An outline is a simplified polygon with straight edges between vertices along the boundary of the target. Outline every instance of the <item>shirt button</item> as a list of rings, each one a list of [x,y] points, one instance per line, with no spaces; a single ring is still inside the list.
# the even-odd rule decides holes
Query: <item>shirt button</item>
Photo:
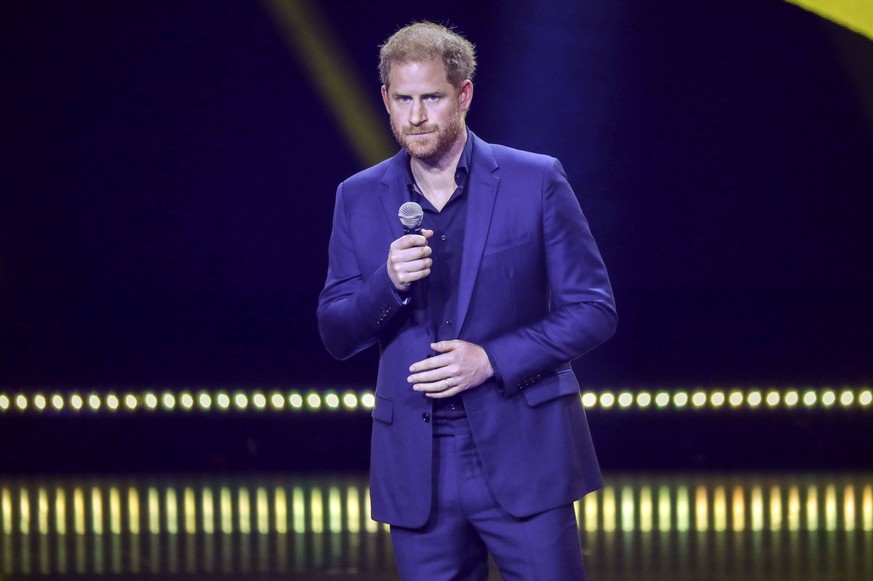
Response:
[[[421,418],[422,416],[422,420],[426,423],[429,423],[430,421],[430,414],[426,413],[422,413]]]
[[[447,236],[446,234],[442,234],[440,237],[440,238],[442,241],[446,241],[447,240]]]

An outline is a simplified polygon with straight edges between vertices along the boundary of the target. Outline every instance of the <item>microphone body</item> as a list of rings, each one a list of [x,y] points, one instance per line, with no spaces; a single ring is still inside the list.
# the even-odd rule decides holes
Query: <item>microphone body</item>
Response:
[[[398,213],[398,217],[402,225],[405,234],[420,234],[422,229],[421,225],[423,221],[423,211],[420,205],[414,202],[407,202],[400,206]],[[426,279],[411,282],[410,289],[414,323],[423,324],[426,319],[427,300],[426,285]]]

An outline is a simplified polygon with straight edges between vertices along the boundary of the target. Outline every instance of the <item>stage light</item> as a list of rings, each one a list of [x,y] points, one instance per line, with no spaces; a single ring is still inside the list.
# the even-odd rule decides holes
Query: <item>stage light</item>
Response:
[[[230,398],[228,394],[220,391],[216,398],[216,403],[219,408],[224,411],[229,410],[231,402]]]
[[[747,396],[747,402],[750,407],[757,407],[762,404],[763,398],[761,392],[757,391],[751,391]]]
[[[307,395],[306,402],[309,410],[315,410],[320,409],[322,403],[321,398],[318,394],[313,392]]]
[[[649,407],[652,401],[652,397],[650,393],[646,392],[642,392],[638,394],[636,399],[638,407],[645,408]]]
[[[279,410],[283,408],[285,404],[285,400],[282,394],[278,392],[273,392],[270,398],[271,404],[275,410]]]
[[[146,408],[151,411],[156,410],[159,402],[157,396],[153,393],[147,392],[144,397],[144,403]]]
[[[288,400],[291,407],[298,410],[302,408],[303,404],[303,400],[302,396],[298,393],[293,393],[289,395]]]
[[[15,404],[17,408],[21,411],[25,411],[28,405],[27,398],[23,395],[18,395],[15,399]]]
[[[206,411],[210,409],[212,405],[212,397],[209,393],[205,392],[198,393],[198,405],[201,410]]]
[[[343,403],[347,410],[351,410],[355,409],[358,404],[358,398],[354,393],[348,392],[343,396]]]
[[[673,403],[675,408],[681,408],[685,407],[688,403],[689,397],[687,393],[683,391],[684,392],[680,392],[674,393],[673,398]]]
[[[257,392],[252,397],[252,402],[255,408],[260,411],[265,409],[267,404],[267,400],[263,393]]]
[[[91,410],[97,412],[100,408],[102,403],[100,397],[95,394],[91,394],[88,398],[88,405]]]
[[[162,405],[164,409],[168,411],[172,411],[175,407],[176,403],[175,395],[169,392],[164,392],[161,398]]]
[[[867,390],[860,393],[859,398],[858,397],[859,404],[865,407],[870,406],[871,402],[873,402],[873,392]]]
[[[832,391],[828,390],[822,394],[821,399],[822,404],[826,407],[832,407],[836,402],[836,394]]]
[[[74,394],[70,396],[70,405],[72,409],[76,411],[80,411],[84,404],[83,398],[78,394]]]
[[[803,397],[803,402],[806,407],[811,407],[815,405],[817,400],[817,394],[813,391],[807,391]]]
[[[124,398],[124,403],[126,408],[131,411],[135,410],[138,404],[136,396],[132,394],[127,394]]]
[[[620,407],[624,409],[628,408],[633,405],[633,395],[629,393],[623,391],[618,397],[618,403]]]
[[[0,411],[7,411],[10,405],[10,401],[8,397],[4,394],[0,396]]]
[[[769,391],[766,398],[767,405],[772,408],[778,405],[780,400],[780,396],[778,392],[774,391]]]
[[[842,392],[840,399],[840,403],[845,407],[851,406],[854,402],[854,392],[847,390]]]
[[[371,393],[366,393],[361,396],[361,404],[364,408],[372,410],[375,405],[375,395]]]
[[[55,410],[59,411],[63,409],[64,405],[64,401],[62,396],[58,394],[54,394],[51,399],[51,403]]]
[[[119,407],[119,401],[118,397],[114,394],[108,394],[106,398],[105,402],[108,409],[113,412],[117,411]]]
[[[334,393],[329,393],[324,396],[324,403],[330,410],[334,410],[338,409],[340,404],[340,400],[338,396]]]
[[[589,392],[585,392],[582,396],[582,403],[585,408],[592,408],[596,406],[597,402],[597,397],[595,393]]]
[[[188,392],[183,392],[179,397],[179,403],[184,410],[189,411],[193,409],[195,403],[192,395]]]
[[[659,392],[655,397],[655,402],[657,407],[662,409],[668,406],[670,402],[670,395],[665,392]]]
[[[800,399],[797,391],[789,391],[784,395],[783,400],[786,406],[790,408],[794,407],[798,404]]]
[[[248,406],[249,402],[246,394],[238,391],[234,395],[233,401],[237,409],[241,410],[245,410]]]
[[[41,394],[36,394],[33,399],[34,406],[37,410],[41,411],[45,410],[46,406],[46,397]]]
[[[714,391],[710,396],[710,402],[712,406],[717,408],[723,406],[725,402],[726,398],[724,392],[720,391]]]
[[[614,395],[610,392],[605,392],[600,395],[599,400],[600,406],[606,409],[610,408],[615,404],[615,399]]]
[[[706,403],[707,398],[705,392],[698,391],[693,394],[691,398],[692,405],[697,408],[703,407]]]
[[[744,399],[744,394],[740,391],[735,390],[730,393],[728,399],[729,403],[733,408],[737,408],[743,405]]]

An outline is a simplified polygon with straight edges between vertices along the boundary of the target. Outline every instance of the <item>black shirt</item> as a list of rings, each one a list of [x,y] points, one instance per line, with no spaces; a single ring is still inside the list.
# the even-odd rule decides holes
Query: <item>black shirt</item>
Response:
[[[433,261],[430,274],[426,280],[427,311],[426,322],[429,332],[435,341],[456,339],[459,331],[454,320],[457,310],[457,299],[466,221],[470,162],[472,157],[472,140],[468,138],[458,163],[455,174],[456,189],[442,209],[438,211],[421,192],[410,169],[408,175],[411,200],[419,204],[425,213],[421,227],[435,231],[428,243],[432,250],[431,257]],[[460,395],[449,398],[434,398],[434,419],[442,419],[466,417]]]

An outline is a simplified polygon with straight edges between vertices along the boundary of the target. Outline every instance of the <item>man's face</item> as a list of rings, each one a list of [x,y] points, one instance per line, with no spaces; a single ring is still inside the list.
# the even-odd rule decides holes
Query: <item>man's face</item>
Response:
[[[468,79],[458,89],[448,82],[444,66],[440,59],[423,62],[395,63],[390,67],[390,85],[382,87],[383,100],[390,117],[391,128],[398,143],[414,157],[429,162],[436,162],[449,151],[464,133],[464,117],[472,98],[472,84]]]

